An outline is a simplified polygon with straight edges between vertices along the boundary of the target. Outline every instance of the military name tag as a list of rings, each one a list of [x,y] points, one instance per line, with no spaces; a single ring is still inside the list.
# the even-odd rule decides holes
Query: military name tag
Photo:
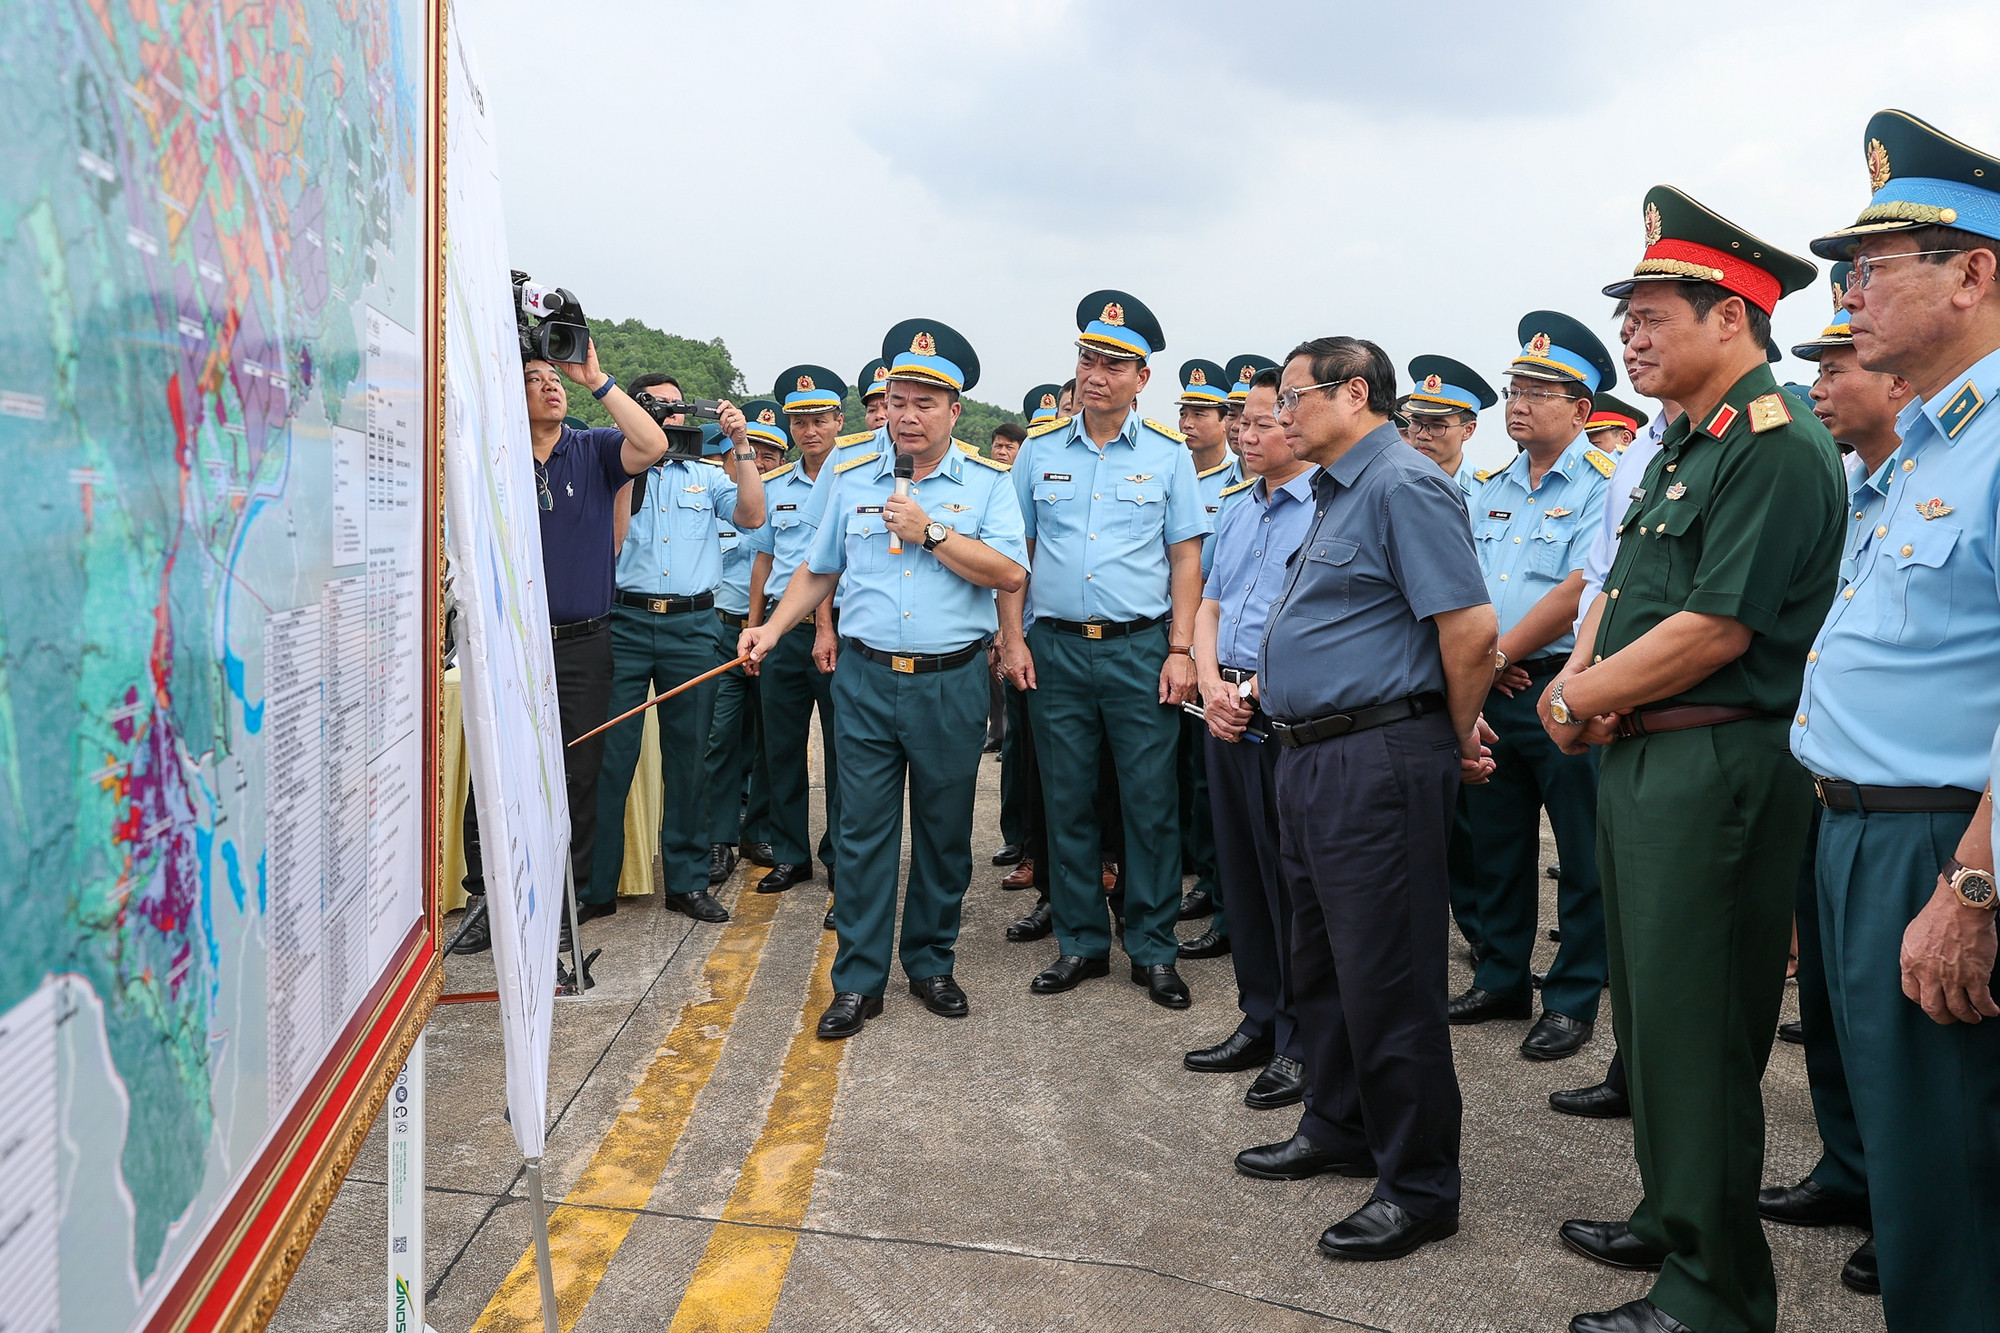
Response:
[[[883,506],[879,505],[870,506],[864,505],[856,506],[856,514],[879,514],[883,512]]]
[[[775,512],[795,511],[798,506],[794,503],[779,504],[775,508]]]
[[[1644,500],[1646,493],[1645,488],[1635,486],[1630,492],[1628,498],[1630,501],[1636,503]]]
[[[1512,518],[1511,511],[1499,510],[1488,510],[1486,518],[1504,521]]]
[[[1041,479],[1045,481],[1064,482],[1072,481],[1073,479],[1071,474],[1047,472],[1043,474]]]
[[[1214,505],[1205,506],[1206,512],[1213,514],[1218,512],[1220,506]]]

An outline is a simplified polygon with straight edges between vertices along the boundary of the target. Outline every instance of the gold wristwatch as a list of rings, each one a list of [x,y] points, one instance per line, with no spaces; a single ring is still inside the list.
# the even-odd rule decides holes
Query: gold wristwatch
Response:
[[[1557,723],[1564,726],[1575,725],[1576,719],[1564,701],[1563,696],[1563,681],[1558,681],[1550,692],[1548,699],[1551,717]]]
[[[2000,901],[2000,892],[1996,892],[1996,880],[1992,873],[1964,866],[1954,859],[1947,862],[1943,874],[1949,887],[1954,891],[1962,905],[1970,909],[1992,911]]]
[[[1504,672],[1510,664],[1510,660],[1505,652],[1496,648],[1494,652],[1495,660],[1494,672],[1496,676]]]

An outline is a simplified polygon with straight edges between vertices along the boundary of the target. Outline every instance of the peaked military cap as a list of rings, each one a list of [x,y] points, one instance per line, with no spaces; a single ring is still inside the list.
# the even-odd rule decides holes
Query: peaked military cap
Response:
[[[1023,400],[1022,412],[1031,427],[1055,420],[1059,414],[1060,386],[1053,383],[1046,383],[1029,390]]]
[[[1443,356],[1425,355],[1413,359],[1407,367],[1414,387],[1402,406],[1406,414],[1443,415],[1464,411],[1474,413],[1497,404],[1498,396],[1483,378],[1465,364]]]
[[[864,402],[871,396],[886,392],[889,375],[887,362],[879,357],[868,362],[861,370],[857,378],[859,395]]]
[[[931,319],[909,319],[896,324],[885,336],[882,346],[882,357],[889,367],[889,379],[939,385],[961,392],[972,388],[978,381],[980,369],[976,353],[968,341],[949,326]]]
[[[1228,402],[1228,380],[1224,368],[1215,362],[1199,359],[1186,361],[1180,368],[1179,381],[1182,389],[1177,403],[1186,406],[1221,408]]]
[[[1872,197],[1854,224],[1812,242],[1813,253],[1829,259],[1847,258],[1858,243],[1869,236],[1933,225],[1949,226],[1991,239],[2000,239],[2000,160],[1965,145],[1906,112],[1890,109],[1871,117],[1863,137]]]
[[[1818,274],[1812,262],[1780,250],[1738,227],[1674,187],[1659,184],[1646,194],[1643,213],[1646,248],[1632,278],[1605,286],[1604,295],[1628,298],[1642,281],[1709,281],[1741,297],[1770,315],[1780,298],[1809,286]]]
[[[1834,311],[1830,321],[1817,338],[1792,347],[1791,354],[1807,361],[1818,362],[1826,349],[1852,346],[1853,338],[1850,322],[1850,312],[1843,306],[1853,266],[1844,260],[1834,264],[1831,270],[1830,281]]]
[[[772,397],[778,400],[787,414],[817,414],[841,409],[845,398],[847,387],[836,373],[822,366],[800,364],[781,372],[775,384]]]
[[[1106,289],[1092,293],[1081,300],[1076,315],[1079,347],[1124,359],[1145,360],[1166,347],[1164,335],[1154,314],[1135,297],[1117,290]]]
[[[1579,321],[1554,311],[1535,311],[1522,318],[1516,330],[1522,348],[1509,367],[1507,374],[1548,381],[1580,384],[1591,393],[1610,388],[1617,383],[1616,365],[1601,341]]]
[[[788,448],[790,443],[779,403],[774,399],[755,399],[740,405],[746,420],[746,432],[750,438],[772,444],[781,449]]]
[[[1583,427],[1586,434],[1609,428],[1623,428],[1635,434],[1650,421],[1649,414],[1608,393],[1600,393],[1593,396],[1591,414]]]
[[[1253,354],[1242,354],[1226,362],[1225,371],[1229,384],[1228,395],[1230,402],[1240,404],[1246,399],[1252,382],[1259,373],[1266,369],[1277,369],[1277,363],[1269,358]]]

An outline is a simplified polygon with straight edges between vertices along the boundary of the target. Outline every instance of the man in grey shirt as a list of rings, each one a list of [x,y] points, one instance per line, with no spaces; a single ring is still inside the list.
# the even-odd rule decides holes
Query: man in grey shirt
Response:
[[[1294,898],[1295,995],[1310,1081],[1300,1128],[1292,1139],[1239,1153],[1238,1170],[1260,1178],[1295,1179],[1326,1172],[1378,1179],[1372,1199],[1322,1235],[1319,1250],[1334,1257],[1392,1260],[1457,1230],[1461,1104],[1446,1021],[1448,916],[1445,850],[1458,786],[1491,774],[1478,714],[1494,672],[1497,622],[1472,544],[1463,494],[1434,464],[1402,441],[1390,420],[1397,391],[1394,367],[1374,343],[1341,337],[1316,339],[1293,349],[1283,374],[1277,421],[1296,455],[1326,469],[1313,485],[1315,515],[1271,611],[1261,647],[1257,686],[1277,744],[1281,871]]]

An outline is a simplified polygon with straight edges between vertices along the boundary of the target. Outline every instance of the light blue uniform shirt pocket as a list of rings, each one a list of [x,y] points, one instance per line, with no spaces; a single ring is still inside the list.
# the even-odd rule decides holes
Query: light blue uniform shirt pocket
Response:
[[[887,567],[889,535],[882,512],[852,512],[845,518],[845,547],[847,567],[850,572],[861,574],[878,573]]]
[[[1883,641],[1911,647],[1934,647],[1943,642],[1949,631],[1953,580],[1944,567],[1962,535],[1962,528],[1940,522],[1926,522],[1893,528],[1880,545],[1878,558],[1887,568],[1879,570],[1881,613],[1875,635]]]
[[[1166,488],[1163,481],[1155,479],[1142,482],[1119,482],[1115,491],[1128,535],[1138,539],[1146,539],[1163,535],[1166,515]]]

